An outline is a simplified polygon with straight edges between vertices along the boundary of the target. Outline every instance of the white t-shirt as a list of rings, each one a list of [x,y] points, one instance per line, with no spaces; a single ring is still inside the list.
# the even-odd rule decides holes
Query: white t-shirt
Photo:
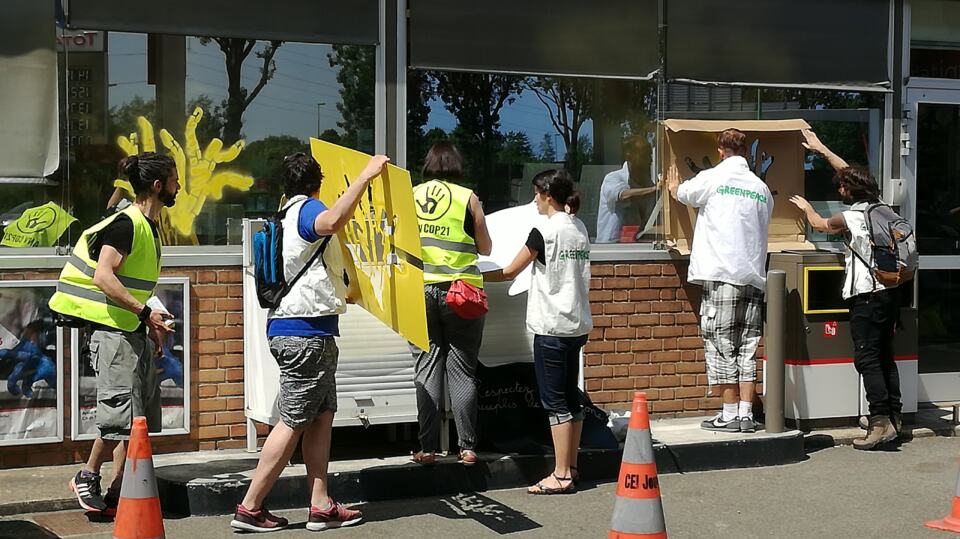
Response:
[[[868,265],[873,263],[873,257],[869,235],[864,213],[869,204],[864,201],[853,205],[850,210],[843,211],[842,214],[848,230],[849,245],[845,255],[845,277],[842,297],[846,300],[859,294],[870,293],[888,288],[875,279]],[[856,256],[851,250],[855,250],[860,257]]]
[[[590,274],[590,243],[586,227],[579,219],[564,212],[557,212],[548,219],[546,223],[536,225],[544,240],[544,264],[534,260],[527,307],[527,327],[530,332],[539,335],[574,337],[588,334],[593,326],[589,300]]]
[[[765,287],[765,273],[769,223],[774,207],[773,197],[767,185],[749,170],[745,158],[733,155],[710,169],[704,170],[691,179],[680,184],[677,196],[679,202],[699,209],[692,243],[688,279],[690,283],[701,284],[705,281],[717,281],[738,285],[750,285],[762,291]]]
[[[629,169],[626,161],[622,168],[608,173],[603,179],[600,190],[597,227],[596,243],[618,243],[623,222],[621,213],[622,209],[620,199],[621,193],[629,188]]]

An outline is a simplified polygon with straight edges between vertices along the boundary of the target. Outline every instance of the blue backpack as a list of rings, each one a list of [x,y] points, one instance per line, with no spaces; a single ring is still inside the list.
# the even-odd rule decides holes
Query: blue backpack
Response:
[[[325,237],[320,246],[293,279],[287,282],[284,275],[284,263],[282,254],[283,236],[283,228],[282,223],[287,211],[294,204],[290,204],[265,222],[262,229],[255,233],[253,239],[253,248],[255,287],[259,303],[262,308],[271,309],[277,308],[282,300],[299,279],[323,253],[332,236]]]

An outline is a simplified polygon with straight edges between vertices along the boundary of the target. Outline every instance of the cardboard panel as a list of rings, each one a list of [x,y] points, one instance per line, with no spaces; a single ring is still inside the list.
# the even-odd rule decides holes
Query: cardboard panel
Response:
[[[324,257],[328,270],[336,282],[346,274],[347,296],[406,339],[422,349],[429,348],[426,325],[420,237],[409,172],[389,164],[380,176],[371,181],[351,220],[335,238]],[[322,168],[325,177],[318,196],[330,208],[369,161],[370,156],[348,148],[311,138],[311,152]]]
[[[716,139],[719,132],[728,128],[738,128],[747,135],[747,161],[756,174],[767,183],[774,197],[774,210],[769,229],[769,251],[774,252],[789,249],[813,249],[813,245],[806,241],[804,224],[801,214],[788,200],[791,195],[804,193],[804,151],[801,145],[801,130],[810,127],[804,120],[705,121],[695,120],[665,120],[661,160],[665,173],[676,168],[682,181],[692,178],[701,170],[716,165],[719,161]],[[664,234],[669,246],[683,253],[689,253],[696,222],[696,210],[679,204],[670,196],[664,182],[662,197],[669,202],[664,207]]]

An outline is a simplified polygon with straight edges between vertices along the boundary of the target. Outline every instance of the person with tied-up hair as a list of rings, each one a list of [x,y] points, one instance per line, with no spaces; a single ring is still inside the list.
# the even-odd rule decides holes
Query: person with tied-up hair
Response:
[[[565,169],[543,171],[533,178],[536,205],[540,214],[547,217],[546,222],[531,230],[525,245],[510,264],[502,270],[488,273],[490,280],[513,279],[529,265],[533,264],[526,314],[527,330],[534,334],[534,364],[541,403],[548,415],[555,452],[555,466],[552,473],[528,489],[529,494],[546,495],[576,492],[577,456],[584,415],[579,392],[579,355],[593,327],[589,301],[590,269],[590,242],[586,227],[575,215],[581,203],[572,177]]]
[[[769,225],[774,206],[773,196],[765,183],[751,171],[745,158],[746,135],[737,129],[726,129],[719,134],[717,143],[720,163],[681,183],[677,167],[671,167],[667,175],[667,185],[672,197],[682,204],[696,208],[698,212],[690,255],[688,282],[703,286],[700,314],[700,327],[705,343],[705,359],[708,382],[714,394],[719,391],[723,402],[721,412],[700,425],[705,430],[728,432],[755,432],[757,428],[752,411],[756,374],[756,352],[760,341]]]
[[[93,512],[114,512],[118,504],[126,453],[125,442],[129,437],[134,416],[145,416],[149,432],[160,432],[162,425],[159,382],[154,363],[167,334],[173,330],[165,324],[173,315],[147,306],[159,279],[161,247],[157,222],[162,208],[174,206],[179,187],[178,174],[174,160],[168,156],[147,152],[125,158],[120,164],[120,176],[130,182],[136,194],[133,204],[83,231],[60,275],[56,292],[48,303],[67,325],[87,328],[90,333],[91,359],[97,374],[97,397],[96,422],[99,432],[87,461],[69,484],[83,509]],[[105,497],[101,491],[100,468],[112,452],[114,476]]]

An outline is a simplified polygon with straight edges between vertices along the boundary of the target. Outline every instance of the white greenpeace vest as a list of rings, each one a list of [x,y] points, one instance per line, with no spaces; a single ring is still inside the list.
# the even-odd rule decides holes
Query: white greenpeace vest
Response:
[[[846,300],[859,294],[870,293],[888,288],[875,279],[870,268],[864,261],[872,265],[873,257],[868,229],[865,218],[864,210],[868,207],[868,203],[864,202],[852,205],[850,210],[843,211],[842,214],[849,233],[849,246],[845,256],[845,277],[842,297]],[[859,257],[852,253],[854,248]]]
[[[316,260],[294,285],[286,296],[282,299],[278,308],[268,313],[268,318],[290,318],[317,317],[342,314],[347,310],[343,292],[338,293],[321,260]],[[282,222],[283,231],[282,254],[284,265],[284,276],[288,282],[293,279],[320,246],[323,240],[312,243],[303,240],[298,231],[298,223],[300,211],[307,197],[302,194],[292,198],[288,204],[288,210]]]
[[[589,301],[589,289],[591,276],[589,259],[590,247],[588,232],[580,220],[564,212],[556,212],[546,223],[538,227],[544,239],[544,256],[546,265],[534,260],[527,309],[527,329],[534,334],[554,336],[573,337],[588,334],[592,329],[593,325]]]

